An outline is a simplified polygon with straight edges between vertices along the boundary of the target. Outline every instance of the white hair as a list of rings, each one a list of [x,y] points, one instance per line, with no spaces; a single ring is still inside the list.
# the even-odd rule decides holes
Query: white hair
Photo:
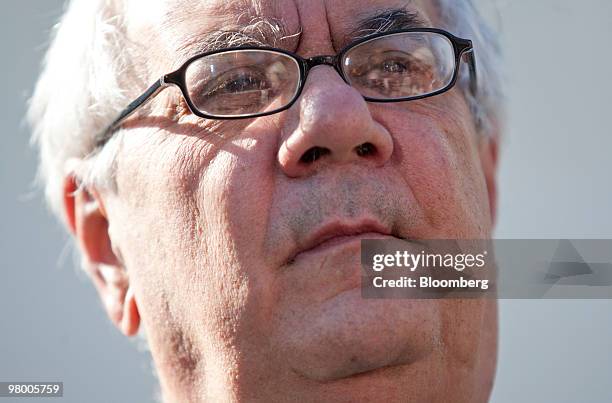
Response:
[[[134,70],[137,63],[131,63],[135,54],[125,33],[124,9],[121,0],[71,0],[59,24],[55,27],[54,37],[44,60],[43,69],[30,102],[28,118],[33,130],[32,141],[38,146],[40,153],[39,180],[43,183],[48,202],[54,212],[63,219],[63,189],[65,176],[73,173],[84,186],[111,186],[114,182],[114,160],[122,132],[117,133],[99,153],[93,153],[95,148],[94,137],[136,96],[147,87],[145,74]],[[435,0],[439,6],[442,27],[459,36],[473,39],[478,72],[478,93],[474,98],[465,91],[474,116],[485,135],[490,135],[502,120],[503,104],[500,52],[496,33],[488,27],[471,0]],[[462,77],[460,84],[467,89],[466,78]]]
[[[90,157],[95,147],[94,137],[132,100],[128,98],[140,81],[134,73],[130,60],[130,49],[124,30],[123,15],[116,0],[73,0],[68,3],[61,20],[54,28],[53,39],[43,62],[43,68],[30,103],[27,117],[32,128],[32,142],[38,146],[40,158],[38,180],[44,185],[46,198],[55,215],[64,218],[62,206],[64,178],[72,172],[84,183],[106,185],[112,183],[112,171],[117,140],[109,142],[109,149]]]

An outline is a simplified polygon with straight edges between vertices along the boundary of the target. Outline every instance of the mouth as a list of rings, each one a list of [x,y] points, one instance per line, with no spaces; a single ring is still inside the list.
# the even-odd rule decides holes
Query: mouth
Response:
[[[303,242],[299,243],[296,251],[288,262],[292,262],[303,256],[326,253],[336,248],[353,246],[355,244],[360,245],[361,239],[381,239],[393,237],[391,230],[374,219],[364,219],[355,221],[332,221],[320,227],[311,233]]]

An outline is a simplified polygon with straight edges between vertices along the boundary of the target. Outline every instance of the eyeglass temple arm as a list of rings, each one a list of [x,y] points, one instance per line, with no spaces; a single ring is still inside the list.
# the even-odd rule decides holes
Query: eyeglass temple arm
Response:
[[[96,137],[96,148],[102,147],[112,136],[114,133],[128,117],[132,115],[138,108],[145,105],[149,102],[161,91],[169,85],[165,81],[165,77],[163,76],[158,80],[136,99],[128,105],[110,125]]]
[[[473,48],[469,48],[471,49],[466,50],[464,54],[467,59],[467,63],[469,68],[470,78],[470,82],[469,86],[473,96],[477,96],[478,86],[478,81],[477,74],[476,61],[474,52]]]

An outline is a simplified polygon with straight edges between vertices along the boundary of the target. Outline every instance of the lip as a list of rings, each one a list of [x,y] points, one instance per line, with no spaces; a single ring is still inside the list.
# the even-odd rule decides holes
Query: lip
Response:
[[[322,252],[328,249],[364,239],[369,239],[386,238],[392,236],[390,229],[373,219],[364,219],[356,221],[335,221],[325,224],[314,231],[299,244],[297,249],[290,260],[292,261],[302,254],[311,253]]]

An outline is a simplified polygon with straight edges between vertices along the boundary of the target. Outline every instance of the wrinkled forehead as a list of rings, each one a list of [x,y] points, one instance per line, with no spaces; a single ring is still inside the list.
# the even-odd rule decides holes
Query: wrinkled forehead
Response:
[[[251,39],[252,43],[280,47],[288,50],[302,52],[317,46],[329,52],[339,50],[355,38],[379,31],[427,26],[435,26],[433,0],[126,0],[128,28],[132,37],[145,38],[147,44],[155,45],[155,51],[172,58],[175,66],[194,54],[234,44],[245,44]]]

